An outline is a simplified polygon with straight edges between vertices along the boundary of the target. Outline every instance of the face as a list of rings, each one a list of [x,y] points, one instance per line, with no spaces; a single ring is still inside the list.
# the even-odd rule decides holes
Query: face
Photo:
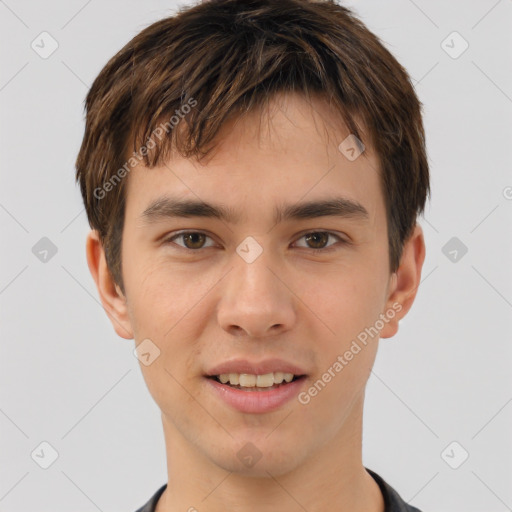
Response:
[[[337,147],[350,133],[334,129],[338,118],[319,98],[310,105],[298,96],[275,97],[269,115],[256,112],[225,125],[218,138],[221,142],[210,159],[202,163],[176,156],[158,168],[135,168],[128,176],[122,250],[122,265],[125,288],[126,312],[118,315],[115,327],[120,335],[132,334],[138,345],[145,339],[152,363],[140,365],[149,390],[161,410],[166,434],[176,445],[187,446],[207,462],[229,471],[266,475],[265,471],[278,475],[303,465],[322,450],[344,442],[359,427],[364,391],[376,353],[378,338],[392,336],[405,309],[397,301],[396,275],[389,273],[388,242],[384,198],[379,184],[379,162],[368,145],[362,155],[352,161]],[[212,373],[227,373],[234,368],[253,375],[292,369],[303,377],[269,391],[235,390],[206,376]],[[201,201],[227,213],[226,218],[212,215],[212,209],[191,210],[176,208],[176,201]],[[256,465],[245,464],[241,456],[248,451],[260,458]],[[337,208],[325,208],[324,201],[336,201]],[[306,203],[318,203],[317,207],[299,208]],[[234,365],[243,359],[250,367]]]

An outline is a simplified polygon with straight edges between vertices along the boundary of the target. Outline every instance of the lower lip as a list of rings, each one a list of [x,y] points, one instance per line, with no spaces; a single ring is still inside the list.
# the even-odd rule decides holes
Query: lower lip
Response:
[[[241,412],[250,413],[263,413],[272,411],[279,408],[298,395],[300,390],[304,386],[305,377],[301,377],[291,382],[273,389],[265,391],[246,391],[223,384],[212,378],[205,378],[213,391],[226,403]]]

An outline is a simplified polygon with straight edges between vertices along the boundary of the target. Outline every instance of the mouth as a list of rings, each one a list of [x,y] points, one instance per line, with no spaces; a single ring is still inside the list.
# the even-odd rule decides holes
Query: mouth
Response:
[[[207,387],[214,397],[238,412],[253,414],[269,413],[283,407],[287,404],[291,404],[305,386],[307,375],[278,372],[263,374],[239,374],[231,373],[227,374],[205,375],[205,381],[208,385]]]
[[[274,411],[292,402],[306,385],[308,375],[303,367],[281,358],[271,358],[259,361],[232,358],[208,369],[204,375],[208,391],[217,399],[231,408],[243,413],[265,413]]]
[[[291,373],[277,372],[262,375],[246,374],[236,374],[234,373],[205,376],[210,379],[230,388],[248,392],[263,392],[285,387],[299,380],[305,379],[307,375],[295,375]]]

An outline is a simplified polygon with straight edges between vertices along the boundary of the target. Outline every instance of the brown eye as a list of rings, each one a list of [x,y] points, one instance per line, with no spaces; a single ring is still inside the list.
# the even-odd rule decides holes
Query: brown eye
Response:
[[[173,244],[183,249],[198,250],[205,248],[211,247],[213,245],[205,245],[205,241],[212,238],[205,234],[201,232],[196,232],[185,231],[176,234],[164,241],[164,243],[169,244]],[[182,240],[182,242],[180,243],[175,242],[175,240]]]
[[[325,247],[328,241],[329,237],[329,233],[323,232],[317,232],[315,233],[310,233],[305,236],[305,240],[306,239],[308,243],[312,243],[314,245],[310,248],[317,249]]]
[[[317,232],[310,232],[303,235],[299,240],[303,239],[306,243],[306,245],[298,245],[298,247],[308,249],[315,253],[326,253],[332,250],[336,250],[341,245],[346,245],[350,243],[336,234],[325,231],[319,231]],[[329,239],[334,240],[334,243],[329,243]],[[337,239],[338,244],[335,243]]]
[[[205,235],[201,233],[190,233],[181,235],[183,238],[186,247],[192,249],[197,249],[201,248],[204,243],[205,237]]]

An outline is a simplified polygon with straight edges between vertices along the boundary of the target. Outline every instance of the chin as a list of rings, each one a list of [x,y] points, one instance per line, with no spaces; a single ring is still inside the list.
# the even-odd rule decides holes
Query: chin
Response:
[[[304,451],[303,446],[300,451],[296,448],[301,443],[291,443],[287,446],[277,437],[274,443],[262,436],[260,442],[248,440],[244,442],[236,442],[234,447],[221,447],[217,452],[209,454],[212,462],[226,471],[245,476],[257,478],[262,477],[267,478],[271,475],[275,477],[284,475],[294,470],[301,462],[304,457]]]

